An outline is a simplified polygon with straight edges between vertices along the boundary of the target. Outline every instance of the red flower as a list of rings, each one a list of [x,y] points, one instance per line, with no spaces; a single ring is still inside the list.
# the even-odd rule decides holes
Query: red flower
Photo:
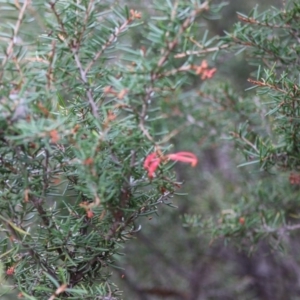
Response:
[[[149,154],[146,158],[144,162],[144,170],[145,168],[148,172],[149,179],[150,178],[152,178],[155,171],[158,167],[160,163],[162,158],[159,158],[155,152]]]
[[[209,69],[208,66],[208,64],[206,60],[203,60],[200,66],[192,66],[192,67],[196,72],[197,75],[201,75],[201,79],[203,80],[212,78],[216,72],[218,70],[215,68]]]
[[[12,267],[11,267],[6,270],[6,274],[9,276],[12,276],[14,274],[15,268],[13,265]]]
[[[91,219],[92,217],[93,219],[94,214],[91,210],[87,210],[86,213],[87,218]]]
[[[177,152],[179,153],[171,154],[167,155],[167,158],[176,161],[180,161],[188,163],[190,163],[192,167],[196,166],[197,162],[198,162],[197,158],[193,153],[187,152]]]
[[[188,163],[190,163],[192,167],[196,166],[196,165],[198,161],[197,157],[192,153],[188,152],[180,152],[172,154],[167,155],[163,157],[159,157],[155,151],[147,156],[144,162],[144,167],[148,172],[148,176],[149,178],[153,178],[154,173],[158,167],[161,162],[167,159],[167,160],[180,161]]]
[[[201,78],[202,80],[207,79],[208,79],[212,78],[215,73],[216,73],[217,69],[215,68],[211,69],[207,69],[202,72]]]

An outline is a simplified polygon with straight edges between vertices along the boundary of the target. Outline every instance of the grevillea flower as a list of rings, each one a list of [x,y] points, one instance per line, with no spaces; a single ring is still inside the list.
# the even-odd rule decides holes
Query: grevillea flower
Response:
[[[206,60],[203,60],[200,66],[193,66],[193,68],[198,76],[199,75],[200,75],[202,80],[209,79],[213,77],[217,70],[216,68],[209,69],[208,66],[208,64]]]
[[[144,169],[148,171],[148,176],[149,178],[153,178],[154,173],[162,161],[168,160],[179,161],[183,162],[190,163],[192,167],[196,166],[196,165],[198,161],[197,157],[192,153],[188,152],[181,152],[165,155],[167,156],[159,156],[155,151],[147,156],[144,162]]]
[[[209,79],[213,77],[217,70],[216,68],[212,68],[214,69],[204,70],[201,76],[201,78],[202,80]]]
[[[149,178],[153,178],[153,175],[155,171],[158,167],[161,162],[162,158],[161,158],[156,155],[158,154],[154,152],[150,154],[146,157],[146,158],[144,162],[144,169],[148,171],[148,176]]]
[[[189,163],[190,163],[192,167],[195,167],[198,161],[197,157],[193,153],[189,152],[180,152],[176,153],[167,155],[167,158],[171,160],[184,162]]]

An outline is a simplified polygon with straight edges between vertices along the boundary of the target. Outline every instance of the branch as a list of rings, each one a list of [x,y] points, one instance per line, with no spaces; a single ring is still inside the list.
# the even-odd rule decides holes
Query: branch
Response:
[[[83,68],[80,60],[78,55],[78,51],[80,46],[80,41],[76,42],[75,41],[68,43],[68,44],[73,54],[76,64],[77,67],[80,73],[80,77],[87,87],[86,94],[89,103],[93,116],[97,119],[99,119],[98,109],[94,100],[93,97],[91,88],[89,86],[88,81],[86,75],[86,73]],[[64,24],[59,15],[55,7],[57,1],[53,2],[50,2],[50,6],[61,28],[61,30],[64,36],[67,36],[67,33]],[[89,4],[87,15],[91,7]],[[87,20],[87,16],[86,14],[85,20]]]
[[[168,43],[167,47],[158,62],[157,61],[156,69],[160,69],[168,59],[169,55],[173,52],[177,45],[180,37],[184,31],[188,28],[198,14],[209,9],[209,0],[208,0],[203,3],[196,9],[193,11],[189,17],[187,17],[181,26],[176,36],[172,41]],[[150,141],[154,143],[157,148],[156,142],[155,144],[154,139],[150,134],[145,125],[145,121],[148,109],[149,103],[154,92],[154,81],[158,78],[164,75],[157,72],[153,71],[150,77],[151,84],[150,87],[146,87],[146,93],[143,102],[142,109],[139,115],[140,118],[139,127],[146,138]],[[173,72],[177,73],[179,71],[186,71],[186,66],[181,70],[172,70],[164,74],[168,75],[173,75]],[[171,13],[174,14],[174,11]]]
[[[14,33],[12,38],[6,50],[6,55],[3,60],[2,63],[2,68],[4,67],[8,60],[11,56],[13,52],[13,48],[17,40],[17,35],[20,28],[20,26],[24,17],[24,16],[26,9],[30,2],[30,0],[25,0],[23,5],[21,9],[19,14],[18,19],[14,28]],[[4,72],[3,72],[1,73],[0,74],[0,79],[1,81]]]
[[[174,57],[176,58],[180,58],[185,57],[191,55],[199,55],[208,53],[213,52],[220,51],[218,50],[224,49],[229,47],[229,44],[224,44],[224,45],[213,47],[205,49],[192,51],[187,51],[183,53],[176,54]]]
[[[291,26],[287,24],[281,25],[274,24],[270,24],[267,22],[261,22],[251,17],[245,17],[238,13],[237,14],[238,19],[246,23],[255,24],[253,25],[263,26],[271,28],[279,28],[290,29],[291,27]]]
[[[265,224],[264,225],[263,227],[265,232],[271,233],[276,232],[280,235],[282,235],[287,232],[298,230],[300,229],[300,224],[291,225],[287,225],[277,228],[273,228]]]
[[[196,16],[200,13],[209,9],[209,1],[205,1],[201,6],[194,10],[188,18],[186,18],[186,19],[180,28],[174,40],[168,44],[168,48],[160,59],[157,64],[157,67],[160,68],[166,61],[171,52],[175,49],[178,43],[178,41],[183,32],[188,28],[193,21]]]
[[[84,71],[80,60],[78,54],[78,47],[74,48],[73,46],[72,49],[72,50],[77,67],[78,68],[80,73],[81,79],[87,86],[86,95],[88,99],[89,104],[92,111],[93,116],[97,119],[99,119],[98,109],[94,100],[93,97],[91,88],[89,86],[88,81],[86,76],[86,72]]]
[[[116,28],[114,33],[112,33],[108,39],[102,47],[101,50],[96,53],[94,57],[90,62],[85,69],[84,73],[87,74],[92,67],[95,63],[101,56],[104,52],[116,39],[119,35],[119,34],[123,32],[126,28],[132,21],[132,20],[133,19],[129,18],[119,27]]]

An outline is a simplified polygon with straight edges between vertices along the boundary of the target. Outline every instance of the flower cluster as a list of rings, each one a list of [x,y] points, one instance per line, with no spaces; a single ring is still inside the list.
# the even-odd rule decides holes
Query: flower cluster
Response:
[[[153,152],[147,156],[144,162],[144,169],[148,171],[148,177],[153,179],[154,173],[160,164],[161,162],[169,160],[178,161],[189,163],[190,163],[192,167],[196,166],[196,165],[198,161],[197,157],[192,153],[188,152],[181,152],[170,154],[164,156],[159,154],[155,152]]]
[[[209,69],[208,66],[208,64],[206,60],[203,60],[201,64],[202,65],[197,66],[193,66],[193,68],[198,76],[199,75],[200,75],[202,80],[208,79],[212,78],[217,70],[216,68]]]

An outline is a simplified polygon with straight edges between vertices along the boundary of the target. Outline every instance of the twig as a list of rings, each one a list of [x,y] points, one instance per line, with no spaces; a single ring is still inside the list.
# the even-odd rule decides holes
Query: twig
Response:
[[[146,138],[157,146],[155,143],[153,138],[148,131],[145,126],[145,119],[147,114],[149,103],[151,99],[154,92],[154,81],[159,77],[171,75],[180,71],[184,71],[188,70],[191,66],[184,66],[179,69],[175,69],[161,74],[157,71],[153,70],[150,77],[151,84],[150,87],[146,87],[146,93],[143,102],[142,109],[139,115],[140,117],[139,127]],[[180,28],[176,36],[172,41],[168,43],[167,47],[163,53],[157,64],[155,68],[159,70],[164,64],[167,60],[169,56],[176,47],[179,39],[181,35],[190,25],[198,14],[204,11],[209,9],[209,0],[203,3],[188,16],[183,23]],[[174,9],[171,14],[174,15]]]
[[[78,49],[73,47],[72,50],[77,67],[78,68],[80,73],[81,79],[87,86],[86,95],[88,99],[89,104],[91,108],[93,116],[97,119],[99,119],[98,109],[94,100],[93,97],[91,88],[88,86],[88,82],[85,71],[84,71],[78,55]]]
[[[149,104],[150,99],[151,101],[151,96],[153,92],[154,89],[153,88],[154,83],[153,82],[152,75],[151,77],[151,84],[150,88],[147,88],[146,86],[146,94],[143,100],[142,111],[141,109],[140,115],[139,113],[140,119],[139,126],[142,132],[146,137],[149,141],[154,142],[154,140],[145,126],[145,121]]]
[[[300,224],[290,225],[285,225],[281,227],[277,228],[273,228],[265,224],[265,222],[264,221],[263,227],[265,232],[271,233],[276,232],[277,232],[281,235],[282,235],[286,232],[298,230],[300,229]]]
[[[185,51],[187,52],[177,54],[173,57],[178,58],[180,58],[185,57],[191,55],[196,55],[205,54],[207,53],[219,51],[219,50],[224,49],[229,47],[229,44],[224,44],[224,45],[213,47],[201,50],[189,51]]]
[[[73,42],[69,43],[68,45],[70,48],[74,56],[75,61],[78,69],[79,69],[81,80],[85,83],[87,87],[86,94],[93,116],[97,119],[99,119],[98,109],[94,100],[93,97],[91,89],[88,84],[88,80],[87,79],[86,74],[83,68],[80,60],[78,54],[79,47],[80,45],[80,41],[78,42],[77,40],[77,43],[73,41]],[[67,36],[67,33],[65,29],[64,24],[60,18],[58,13],[55,8],[56,2],[50,2],[50,5],[53,12],[54,13],[64,35]]]
[[[127,19],[120,27],[116,28],[114,34],[113,32],[105,43],[101,48],[101,50],[97,52],[93,58],[87,66],[84,71],[84,72],[86,75],[95,63],[101,56],[108,47],[115,41],[119,34],[123,32],[126,28],[132,21],[131,19]]]
[[[237,14],[238,19],[244,22],[260,26],[265,26],[271,28],[285,28],[289,29],[292,27],[289,25],[284,25],[270,24],[266,22],[261,22],[253,18],[249,17],[245,17],[239,14]]]
[[[233,137],[238,138],[240,139],[250,147],[257,153],[259,153],[259,151],[256,146],[247,139],[239,134],[240,133],[231,132],[230,133]]]
[[[64,25],[64,24],[59,15],[59,14],[56,10],[55,6],[58,1],[59,0],[55,0],[57,1],[51,2],[49,3],[52,10],[62,30],[62,33],[65,35],[67,35]]]
[[[51,83],[54,81],[53,74],[53,62],[55,61],[54,59],[56,46],[56,42],[54,39],[52,42],[52,49],[49,56],[49,64],[46,76],[47,78],[47,88],[49,91],[51,87]]]
[[[77,37],[76,39],[78,44],[81,44],[82,39],[87,26],[89,15],[90,17],[90,12],[92,11],[94,3],[95,0],[90,0],[87,8],[86,11],[83,23],[83,26],[80,32],[76,32],[75,35]]]
[[[43,204],[43,200],[34,196],[32,196],[31,198],[30,196],[30,201],[33,205],[37,211],[44,224],[46,228],[50,226],[51,222],[47,214],[42,205]]]
[[[186,19],[180,28],[174,40],[173,41],[168,43],[168,47],[161,58],[160,59],[157,64],[157,68],[160,68],[164,64],[171,53],[174,50],[178,43],[179,38],[184,31],[188,28],[193,21],[196,16],[200,13],[206,10],[208,10],[209,6],[209,1],[205,1],[201,6],[194,10],[188,18],[186,18]]]
[[[258,86],[269,87],[271,89],[275,90],[284,94],[290,95],[289,94],[286,90],[281,89],[278,87],[274,85],[272,85],[266,82],[254,80],[250,78],[247,81]],[[281,102],[283,103],[285,102]],[[282,105],[284,104],[280,104]]]
[[[44,149],[45,157],[45,159],[43,169],[43,181],[42,196],[45,200],[46,196],[47,188],[48,188],[49,184],[48,172],[49,166],[49,153],[48,149]]]
[[[13,52],[13,48],[15,44],[17,39],[17,35],[21,25],[26,9],[30,2],[30,0],[25,0],[19,14],[18,19],[14,28],[14,32],[10,42],[6,50],[6,55],[3,60],[2,63],[2,68],[4,67],[8,60],[11,56]],[[4,72],[3,72],[1,73],[0,74],[0,79],[1,81]]]

